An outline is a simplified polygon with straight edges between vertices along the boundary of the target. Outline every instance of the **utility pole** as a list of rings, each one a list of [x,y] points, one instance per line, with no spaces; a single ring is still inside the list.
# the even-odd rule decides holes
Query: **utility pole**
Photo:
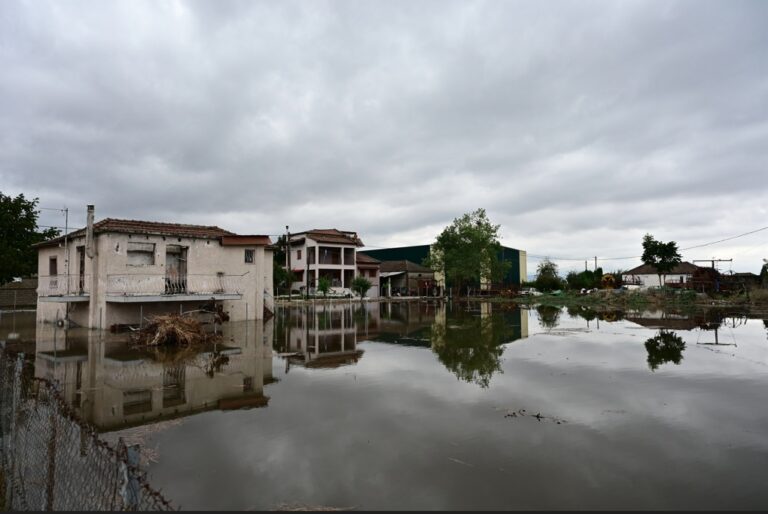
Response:
[[[70,273],[69,264],[70,258],[68,250],[68,209],[66,206],[63,210],[65,215],[65,233],[64,237],[65,245],[65,262],[66,278],[67,282],[66,291],[67,297],[70,293],[69,284],[69,277]],[[68,309],[68,301],[66,306]]]
[[[291,271],[291,255],[290,238],[289,225],[286,225],[286,234],[287,232],[285,248],[287,263],[287,274],[286,274],[289,293],[289,303],[292,299],[292,294]]]
[[[714,269],[715,267],[715,262],[732,262],[733,259],[717,259],[713,257],[712,259],[693,260],[692,262],[694,263],[699,262],[710,262],[711,264],[711,268]]]

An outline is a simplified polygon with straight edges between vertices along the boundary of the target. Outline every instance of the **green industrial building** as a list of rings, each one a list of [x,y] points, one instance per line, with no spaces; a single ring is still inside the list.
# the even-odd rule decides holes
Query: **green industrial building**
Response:
[[[527,255],[525,251],[503,246],[502,246],[499,253],[499,260],[505,262],[509,262],[510,266],[500,285],[494,284],[506,287],[520,287],[522,281],[526,280],[527,274]],[[380,261],[396,261],[407,260],[418,264],[422,264],[430,252],[430,245],[418,245],[412,246],[382,249],[368,250],[362,250],[360,251]]]

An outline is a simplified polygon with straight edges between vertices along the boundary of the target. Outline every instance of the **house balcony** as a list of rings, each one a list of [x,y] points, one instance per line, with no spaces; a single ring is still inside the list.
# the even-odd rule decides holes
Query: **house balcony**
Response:
[[[44,302],[87,302],[90,300],[91,282],[91,275],[85,275],[71,274],[69,275],[60,275],[40,276],[38,279],[38,285],[37,292],[39,301]]]
[[[116,303],[128,303],[178,301],[198,301],[207,299],[224,300],[242,299],[245,284],[242,275],[206,274],[191,274],[171,277],[163,274],[116,274],[107,276],[106,293],[106,301]]]

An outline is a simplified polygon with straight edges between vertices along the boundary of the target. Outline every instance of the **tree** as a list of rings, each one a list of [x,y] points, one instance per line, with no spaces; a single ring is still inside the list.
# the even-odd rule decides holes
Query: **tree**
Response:
[[[22,193],[14,198],[7,196],[0,192],[0,283],[5,283],[18,276],[26,276],[36,273],[38,268],[37,251],[31,245],[59,236],[59,230],[51,228],[40,232],[37,222],[39,213],[36,209],[38,198],[27,200]]]
[[[562,281],[558,274],[558,268],[556,264],[548,259],[545,258],[537,267],[537,273],[535,281],[536,288],[541,291],[550,291],[562,288]]]
[[[331,286],[331,282],[329,278],[324,276],[320,276],[317,282],[317,290],[321,292],[326,298],[329,291]]]
[[[453,223],[445,228],[433,244],[430,255],[424,262],[426,266],[443,272],[447,283],[456,288],[460,294],[465,285],[480,284],[485,281],[498,281],[503,277],[510,264],[499,260],[499,255],[501,248],[498,238],[499,225],[492,224],[488,218],[484,209],[480,208],[459,218],[454,219]]]
[[[662,276],[664,276],[681,263],[681,257],[678,251],[676,242],[672,241],[665,243],[655,240],[652,235],[647,233],[643,239],[643,253],[641,259],[644,263],[653,266],[659,277],[660,286],[663,286]]]
[[[372,286],[372,283],[366,278],[362,276],[358,276],[353,279],[351,286],[352,286],[352,290],[360,294],[362,300],[367,292]]]

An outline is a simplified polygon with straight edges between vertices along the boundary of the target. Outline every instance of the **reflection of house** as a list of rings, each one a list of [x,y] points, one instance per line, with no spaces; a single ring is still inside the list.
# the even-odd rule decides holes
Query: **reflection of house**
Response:
[[[89,206],[87,228],[38,244],[39,273],[38,294],[38,321],[49,321],[67,317],[79,325],[95,328],[106,328],[113,324],[139,323],[141,317],[150,314],[196,310],[201,303],[214,299],[221,302],[233,321],[245,319],[262,319],[265,308],[273,311],[272,288],[272,252],[268,236],[240,236],[214,226],[186,225],[128,220],[105,219],[93,224],[93,207]]]
[[[650,287],[657,287],[660,285],[659,276],[656,270],[652,265],[644,264],[621,274],[624,285],[641,289],[646,289]],[[670,271],[664,278],[666,285],[676,285],[685,284],[690,281],[696,271],[701,268],[688,262],[681,262]]]
[[[334,229],[317,229],[290,235],[290,253],[288,257],[295,280],[292,285],[292,290],[314,290],[320,277],[329,279],[331,286],[336,293],[349,293],[357,269],[356,248],[364,245],[355,232],[341,231]]]
[[[337,367],[344,364],[356,363],[363,352],[357,349],[358,332],[355,307],[344,304],[333,304],[288,311],[288,315],[281,345],[283,352],[287,353],[288,362],[314,368]]]
[[[263,395],[264,385],[272,382],[272,323],[256,322],[225,325],[224,344],[212,345],[182,359],[177,354],[161,358],[154,352],[133,350],[123,341],[114,339],[105,341],[101,333],[76,329],[65,331],[46,324],[39,324],[35,371],[35,376],[59,382],[63,396],[84,418],[103,432],[182,416],[213,409],[226,410],[247,407],[264,407],[269,399]]]
[[[431,269],[407,260],[401,260],[399,261],[385,261],[381,262],[381,277],[383,284],[382,291],[385,296],[432,296],[437,295],[437,283],[435,279],[435,274]]]

